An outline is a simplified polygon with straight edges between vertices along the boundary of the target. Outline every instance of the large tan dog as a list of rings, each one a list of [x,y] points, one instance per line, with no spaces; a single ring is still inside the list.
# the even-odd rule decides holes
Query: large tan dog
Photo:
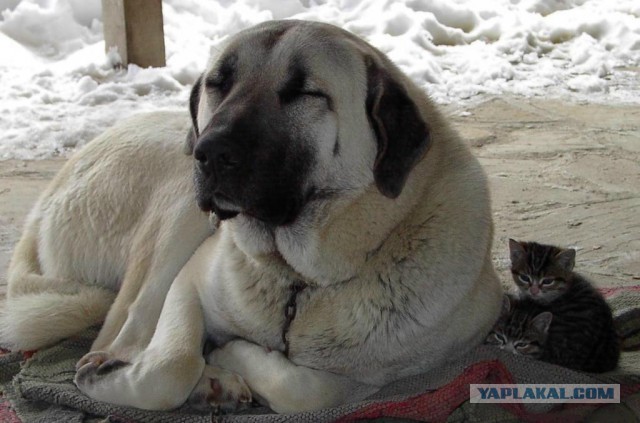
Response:
[[[172,409],[187,400],[232,409],[254,396],[278,412],[313,410],[365,397],[391,381],[433,368],[480,343],[500,313],[501,289],[491,263],[492,222],[486,178],[478,163],[425,95],[380,52],[352,34],[329,25],[297,21],[268,22],[237,34],[213,61],[194,87],[191,98],[192,123],[186,149],[194,157],[181,156],[177,139],[187,129],[183,115],[166,113],[136,117],[98,138],[72,158],[35,206],[10,267],[10,296],[1,322],[2,340],[20,348],[35,348],[72,334],[104,317],[116,288],[119,292],[91,352],[78,363],[77,386],[94,399],[149,409]],[[209,236],[207,217],[196,206],[213,213],[216,232]],[[204,363],[203,346],[207,339],[216,347]]]

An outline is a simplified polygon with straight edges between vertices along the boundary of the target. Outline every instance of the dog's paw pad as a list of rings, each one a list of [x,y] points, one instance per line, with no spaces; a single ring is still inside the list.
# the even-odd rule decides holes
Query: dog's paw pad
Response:
[[[252,394],[245,382],[241,377],[224,369],[207,366],[204,374],[191,394],[188,401],[193,408],[203,411],[209,411],[213,409],[215,413],[222,414],[236,412],[250,407],[252,402]]]

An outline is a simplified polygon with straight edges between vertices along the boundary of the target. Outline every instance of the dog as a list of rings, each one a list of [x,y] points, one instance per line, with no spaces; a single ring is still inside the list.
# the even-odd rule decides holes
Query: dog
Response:
[[[480,344],[499,315],[503,291],[490,261],[493,228],[487,179],[477,160],[423,92],[382,53],[353,34],[331,25],[315,22],[289,20],[267,22],[235,34],[194,84],[189,101],[190,117],[168,112],[136,117],[106,132],[72,157],[34,207],[10,265],[8,301],[0,321],[0,339],[18,348],[34,348],[51,343],[107,318],[90,352],[78,362],[75,384],[93,399],[146,409],[166,410],[184,403],[232,411],[255,398],[280,414],[314,410],[365,398],[394,380],[430,370]],[[203,354],[204,343],[214,345],[211,353]]]

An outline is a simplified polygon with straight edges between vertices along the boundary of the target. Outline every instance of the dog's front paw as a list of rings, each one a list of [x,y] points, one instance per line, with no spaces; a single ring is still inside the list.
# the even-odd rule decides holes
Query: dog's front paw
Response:
[[[242,378],[236,374],[218,367],[206,366],[203,375],[194,389],[191,394],[188,401],[191,406],[202,411],[208,411],[212,409],[217,413],[230,413],[242,410],[247,408],[251,405],[252,395],[250,390]]]
[[[74,382],[82,391],[86,393],[89,387],[97,382],[102,378],[112,372],[130,364],[127,362],[117,359],[107,352],[99,351],[88,353],[77,362],[76,367],[76,373]]]
[[[159,351],[147,350],[130,362],[119,359],[113,354],[102,352],[93,352],[88,354],[79,361],[74,381],[79,390],[93,399],[114,404],[152,410],[169,410],[184,404],[197,381],[203,374],[204,360],[200,354],[188,355],[170,354],[164,349]]]
[[[104,351],[94,351],[86,354],[77,362],[75,367],[77,372],[79,370],[87,364],[91,364],[93,368],[94,367],[98,367],[111,368],[122,367],[116,363],[119,363],[123,365],[128,363],[123,360],[116,359],[111,353]]]

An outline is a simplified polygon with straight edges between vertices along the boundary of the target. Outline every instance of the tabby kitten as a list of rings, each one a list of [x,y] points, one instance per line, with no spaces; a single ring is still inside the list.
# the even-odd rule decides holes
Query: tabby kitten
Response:
[[[575,262],[575,249],[564,249],[553,246],[539,244],[532,242],[520,242],[510,239],[509,244],[511,263],[511,270],[514,282],[519,289],[521,298],[526,297],[541,303],[549,303],[562,295],[569,289],[574,277],[573,269]]]
[[[620,353],[620,341],[614,325],[611,309],[600,293],[583,277],[573,271],[576,251],[532,242],[518,242],[510,239],[510,247],[513,277],[521,292],[520,299],[511,304],[506,324],[511,332],[515,334],[517,325],[529,330],[545,328],[537,319],[549,319],[545,337],[538,337],[534,346],[540,346],[540,352],[535,354],[538,359],[573,369],[591,372],[602,372],[614,369],[617,365]],[[505,340],[515,345],[514,334]],[[550,313],[549,317],[541,318],[545,313]]]
[[[494,345],[517,355],[538,359],[542,356],[547,339],[549,327],[553,316],[549,311],[540,311],[538,306],[529,300],[515,300],[506,295],[503,298],[502,311],[496,324],[485,340],[486,344]]]

